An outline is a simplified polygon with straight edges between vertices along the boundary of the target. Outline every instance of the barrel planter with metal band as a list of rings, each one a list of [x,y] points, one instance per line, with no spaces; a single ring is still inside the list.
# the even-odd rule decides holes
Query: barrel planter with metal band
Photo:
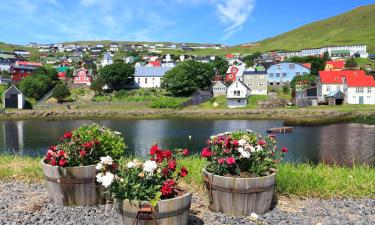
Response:
[[[120,224],[125,225],[131,225],[135,224],[142,225],[187,225],[189,213],[190,208],[191,204],[192,193],[187,193],[182,196],[170,199],[164,200],[159,201],[155,207],[152,207],[149,202],[143,202],[141,203],[133,201],[125,200],[116,200],[116,212],[119,214]]]
[[[263,214],[270,210],[276,179],[276,172],[268,176],[252,178],[241,178],[220,176],[214,175],[206,171],[203,171],[205,185],[209,195],[209,206],[210,210],[236,216],[248,216],[252,213]]]
[[[54,200],[57,204],[62,205],[68,206],[72,205],[81,206],[87,206],[100,204],[105,203],[105,199],[102,193],[102,187],[95,183],[96,170],[95,165],[87,166],[67,167],[63,167],[53,166],[45,164],[42,159],[41,163],[46,183],[47,189],[49,193],[50,198]]]

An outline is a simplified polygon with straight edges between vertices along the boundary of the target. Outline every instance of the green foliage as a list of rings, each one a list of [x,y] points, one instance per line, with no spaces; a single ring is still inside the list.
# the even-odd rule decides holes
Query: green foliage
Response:
[[[35,76],[45,76],[51,79],[52,80],[58,80],[58,73],[56,69],[54,67],[46,65],[38,68],[33,71],[32,75]]]
[[[21,81],[19,85],[20,89],[27,97],[34,98],[38,100],[42,98],[44,95],[48,93],[48,91],[52,88],[54,84],[50,77],[42,75],[40,75],[34,74],[36,75],[29,76],[21,80]]]
[[[351,58],[347,59],[345,63],[345,67],[347,68],[351,68],[359,66],[358,65],[356,61],[352,56]]]
[[[170,108],[175,109],[183,107],[180,105],[187,99],[181,98],[169,97],[165,97],[163,98],[158,98],[158,99],[153,101],[150,105],[151,108]]]
[[[73,70],[69,68],[66,70],[66,78],[73,78]]]
[[[325,69],[325,62],[323,58],[312,56],[308,56],[306,57],[292,57],[287,59],[288,62],[301,63],[311,63],[311,69],[310,73],[313,75],[318,76],[319,72]]]
[[[314,84],[316,84],[316,79],[318,78],[314,75],[308,74],[304,74],[306,75],[295,76],[290,83],[291,88],[294,90],[296,90],[296,86],[297,84],[299,85],[299,89],[303,89],[311,87]]]
[[[229,66],[229,65],[228,61],[224,59],[221,57],[215,57],[215,59],[212,63],[213,68],[215,69],[220,76],[225,77],[226,72]]]
[[[61,143],[55,146],[50,147],[45,156],[44,162],[51,165],[55,165],[63,167],[66,166],[83,166],[94,165],[100,162],[101,157],[109,156],[118,161],[125,153],[126,146],[123,137],[119,134],[105,127],[103,127],[97,124],[92,124],[90,125],[83,125],[71,132],[66,132],[61,139]]]
[[[100,74],[104,81],[108,86],[110,90],[116,90],[125,89],[127,86],[132,84],[134,80],[134,76],[135,70],[134,66],[128,64],[122,63],[113,63],[115,64],[105,66],[100,70]]]
[[[70,92],[68,87],[65,82],[59,82],[56,86],[53,92],[53,94],[52,96],[57,99],[58,102],[61,102],[70,95]]]
[[[251,67],[254,66],[254,60],[260,56],[261,54],[260,52],[256,52],[256,53],[249,55],[245,56],[244,58],[244,62],[245,62],[247,67]]]
[[[284,84],[282,87],[282,91],[287,94],[291,93],[290,92],[290,85],[288,84]]]
[[[104,78],[100,75],[96,77],[91,84],[90,89],[94,91],[96,95],[98,95],[102,93],[103,89],[104,85],[105,87],[105,82]]]
[[[213,68],[211,64],[202,63],[193,61],[186,61],[179,64],[164,75],[162,82],[162,88],[164,88],[170,93],[174,96],[178,97],[183,96],[189,96],[198,89],[203,89],[208,88],[211,84],[211,80],[214,76],[214,72]]]

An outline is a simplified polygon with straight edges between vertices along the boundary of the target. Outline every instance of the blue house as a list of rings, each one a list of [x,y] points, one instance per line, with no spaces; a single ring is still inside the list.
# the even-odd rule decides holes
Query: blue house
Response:
[[[267,69],[268,79],[268,85],[271,86],[281,86],[288,83],[296,76],[302,75],[310,73],[310,69],[302,64],[294,63],[282,62],[284,63],[279,63],[272,65]]]

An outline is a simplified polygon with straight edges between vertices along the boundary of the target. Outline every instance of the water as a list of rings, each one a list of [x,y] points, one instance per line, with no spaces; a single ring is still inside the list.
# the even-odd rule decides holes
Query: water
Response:
[[[238,129],[250,129],[265,134],[266,129],[277,126],[282,126],[283,121],[265,120],[261,121],[243,120],[216,120],[167,119],[163,120],[101,120],[95,122],[108,127],[122,133],[130,151],[140,156],[146,157],[151,144],[157,143],[164,148],[187,148],[192,152],[200,152],[209,136],[215,134]],[[295,127],[293,134],[277,134],[278,146],[285,146],[290,149],[285,160],[293,162],[309,162],[316,163],[322,161],[330,163],[336,162],[341,164],[364,163],[372,164],[375,160],[375,126],[371,125],[349,123],[311,127]],[[82,124],[94,122],[89,120],[80,120],[70,121],[0,121],[0,153],[14,153],[22,155],[42,155],[50,145],[56,144],[60,136],[66,131],[74,129]]]

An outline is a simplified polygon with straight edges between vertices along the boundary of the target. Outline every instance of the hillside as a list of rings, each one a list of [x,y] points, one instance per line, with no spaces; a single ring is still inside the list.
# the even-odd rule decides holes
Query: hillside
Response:
[[[339,45],[362,44],[368,44],[368,52],[375,53],[375,4],[359,7],[351,11],[323,20],[309,24],[303,26],[294,30],[284,33],[275,37],[263,40],[259,42],[259,46],[248,48],[239,46],[231,48],[233,50],[237,50],[241,52],[267,51],[276,50],[299,50],[303,48],[310,48],[319,47],[327,45]]]

